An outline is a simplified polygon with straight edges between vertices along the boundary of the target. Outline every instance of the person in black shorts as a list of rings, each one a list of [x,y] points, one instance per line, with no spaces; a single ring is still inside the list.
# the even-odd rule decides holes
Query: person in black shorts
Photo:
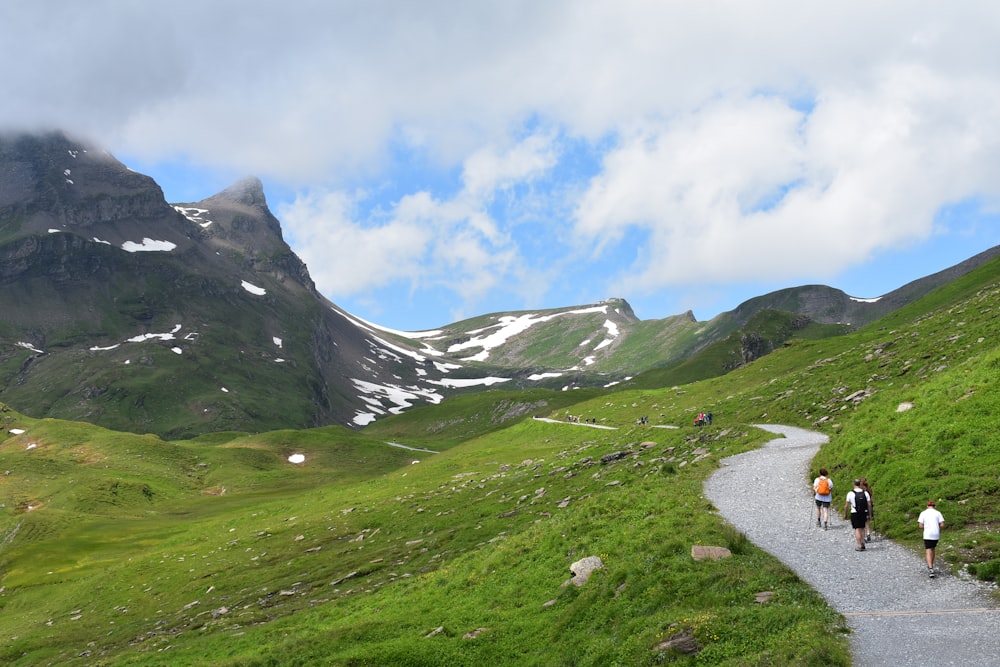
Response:
[[[857,545],[855,551],[863,551],[866,549],[865,544],[865,530],[868,520],[868,509],[870,501],[870,497],[861,487],[861,480],[856,478],[853,482],[854,488],[847,495],[844,509],[845,513],[850,510],[851,523],[854,530]]]

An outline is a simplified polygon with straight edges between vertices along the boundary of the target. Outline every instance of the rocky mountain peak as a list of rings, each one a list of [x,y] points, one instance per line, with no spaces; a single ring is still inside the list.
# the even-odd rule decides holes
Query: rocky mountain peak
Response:
[[[267,210],[267,204],[262,182],[256,177],[248,176],[238,181],[215,196],[216,199],[223,200],[262,210]]]

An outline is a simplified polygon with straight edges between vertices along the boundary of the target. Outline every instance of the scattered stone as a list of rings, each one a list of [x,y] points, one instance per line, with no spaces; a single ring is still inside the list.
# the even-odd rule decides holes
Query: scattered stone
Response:
[[[697,561],[704,560],[710,560],[715,561],[732,556],[731,551],[725,547],[713,546],[693,545],[691,549],[692,558]]]
[[[601,464],[604,465],[623,459],[632,454],[632,452],[627,450],[623,450],[621,451],[615,452],[602,456],[600,460]]]
[[[765,591],[755,594],[755,602],[762,605],[770,602],[774,598],[774,593],[770,591]]]
[[[444,630],[444,626],[439,626],[424,636],[426,638],[430,638],[442,633]]]
[[[345,581],[358,575],[358,571],[353,571],[347,575],[330,583],[331,586],[335,586]]]
[[[904,402],[897,405],[896,412],[899,413],[904,412],[914,408],[915,407],[914,403],[910,402]]]
[[[702,648],[695,638],[692,630],[688,629],[674,635],[665,641],[656,646],[655,650],[662,651],[673,650],[688,655],[692,655],[698,653]]]
[[[593,572],[604,567],[603,561],[598,556],[589,556],[573,563],[570,567],[571,573],[574,577],[568,581],[579,587],[585,585]]]
[[[546,608],[549,607],[553,606],[557,603],[557,599],[552,599],[542,604],[544,605],[541,605]]]
[[[485,632],[489,629],[487,628],[480,627],[463,635],[463,639],[474,639],[484,632]]]

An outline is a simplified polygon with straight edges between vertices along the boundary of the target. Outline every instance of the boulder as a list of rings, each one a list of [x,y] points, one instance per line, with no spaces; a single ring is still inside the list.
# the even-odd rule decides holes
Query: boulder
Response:
[[[710,560],[715,561],[732,556],[731,551],[725,547],[713,546],[693,545],[691,551],[692,558],[695,560]]]
[[[603,560],[596,556],[589,556],[573,563],[570,567],[573,578],[569,581],[578,587],[584,585],[589,579],[593,571],[604,568]]]

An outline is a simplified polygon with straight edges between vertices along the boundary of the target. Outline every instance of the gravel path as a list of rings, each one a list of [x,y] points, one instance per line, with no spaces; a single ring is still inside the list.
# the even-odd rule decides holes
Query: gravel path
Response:
[[[768,442],[763,448],[723,459],[719,470],[705,483],[705,493],[726,519],[757,545],[787,564],[845,617],[852,631],[851,646],[855,666],[1000,666],[1000,608],[989,599],[987,587],[941,571],[939,552],[938,577],[929,580],[922,556],[877,535],[864,552],[856,552],[853,531],[840,515],[852,480],[836,478],[829,530],[815,528],[815,509],[807,475],[811,460],[828,437],[822,434],[789,426],[759,425],[764,430],[784,436]]]

